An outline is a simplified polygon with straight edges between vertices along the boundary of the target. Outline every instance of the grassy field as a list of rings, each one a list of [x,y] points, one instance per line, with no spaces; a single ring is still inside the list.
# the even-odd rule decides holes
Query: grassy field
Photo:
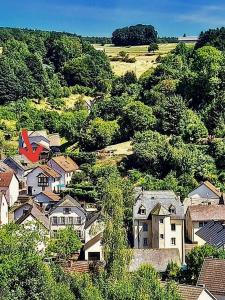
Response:
[[[118,61],[112,61],[111,66],[113,70],[116,75],[124,75],[128,71],[134,71],[139,78],[145,71],[147,71],[149,68],[157,66],[156,59],[159,55],[164,56],[176,47],[177,43],[172,43],[170,44],[160,44],[158,50],[154,53],[150,55],[148,53],[148,46],[142,46],[120,47],[116,47],[112,45],[108,45],[102,46],[97,44],[93,45],[96,49],[100,50],[105,51],[109,58],[117,56],[120,51],[124,51],[129,54],[130,57],[136,57],[136,63],[129,63]]]

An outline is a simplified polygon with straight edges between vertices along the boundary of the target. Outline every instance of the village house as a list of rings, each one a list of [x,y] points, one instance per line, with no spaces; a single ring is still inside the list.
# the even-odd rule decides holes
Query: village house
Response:
[[[29,201],[15,205],[10,209],[9,216],[11,221],[15,221],[17,220],[25,214],[32,208],[34,203],[32,199],[29,199]]]
[[[218,189],[212,184],[208,181],[204,181],[206,182],[202,182],[198,187],[188,194],[188,198],[184,200],[189,200],[188,202],[188,206],[191,205],[197,205],[202,203],[213,204],[224,204],[223,194],[221,193],[219,189]]]
[[[8,224],[8,204],[4,194],[3,195],[0,191],[0,228],[3,225]]]
[[[213,220],[215,220],[219,221],[224,224],[225,220],[225,205],[212,205],[203,204],[199,205],[189,206],[187,210],[186,217],[186,235],[189,241],[196,244],[201,245],[205,244],[205,242],[200,236],[196,234],[199,230],[201,228],[209,222]]]
[[[57,172],[61,175],[61,188],[64,189],[70,184],[72,177],[75,171],[77,171],[79,168],[77,164],[68,156],[57,156],[50,159],[47,164]]]
[[[149,264],[154,267],[157,272],[161,273],[165,273],[166,270],[169,263],[172,262],[176,263],[179,266],[181,266],[181,262],[179,250],[175,248],[165,249],[167,248],[163,248],[159,249],[134,249],[133,252],[133,256],[130,263],[129,267],[129,271],[131,272],[135,271],[144,264]]]
[[[1,160],[0,161],[0,172],[11,171],[13,171],[10,167]]]
[[[43,191],[41,192],[35,196],[34,200],[46,211],[47,211],[52,208],[55,204],[59,202],[61,198],[60,197],[60,196],[56,194],[51,191]]]
[[[10,207],[17,201],[19,194],[19,181],[17,177],[14,173],[10,171],[8,171],[0,173],[0,192],[2,192],[5,196],[9,206]]]
[[[204,242],[215,247],[224,249],[225,251],[225,224],[217,221],[213,221],[213,220],[206,224],[196,232],[196,235],[201,238]]]
[[[87,217],[86,222],[84,227],[85,233],[85,242],[84,246],[85,260],[94,261],[99,260],[97,261],[102,261],[103,259],[103,255],[102,236],[104,228],[104,223],[102,217],[101,212],[94,212],[96,213],[92,213],[88,216]]]
[[[28,195],[36,195],[42,192],[43,191],[51,191],[57,193],[61,192],[60,191],[60,183],[61,175],[58,173],[53,169],[47,165],[40,165],[36,167],[27,175],[27,191]]]
[[[42,251],[46,248],[46,243],[45,239],[49,237],[49,231],[50,227],[49,224],[49,220],[45,215],[39,206],[38,206],[34,203],[31,207],[25,210],[24,211],[22,216],[15,221],[16,224],[19,224],[30,230],[38,231],[39,232],[42,239],[39,243],[38,246],[38,251]]]
[[[205,258],[199,276],[197,283],[197,286],[202,286],[206,288],[217,300],[225,300],[225,259],[209,258]]]
[[[63,199],[58,202],[49,212],[50,227],[51,235],[53,236],[58,233],[57,232],[58,230],[66,228],[67,226],[71,226],[77,233],[81,240],[84,240],[85,236],[84,235],[84,228],[86,220],[86,216],[87,214],[85,210],[81,207],[80,203],[69,195],[66,195]]]
[[[178,196],[172,191],[145,191],[138,188],[136,191],[136,202],[133,208],[133,222],[134,244],[134,248],[139,249],[147,249],[151,248],[155,249],[170,248],[179,250],[181,261],[184,262],[184,208]]]
[[[36,150],[39,145],[43,146],[43,150],[40,155],[39,160],[46,160],[49,158],[49,154],[50,152],[55,153],[60,153],[60,149],[61,143],[60,137],[58,133],[50,134],[48,135],[46,130],[40,130],[38,131],[28,131],[28,135],[30,144],[31,144],[33,150]],[[23,140],[21,136],[19,141],[20,147],[26,147],[26,145]]]

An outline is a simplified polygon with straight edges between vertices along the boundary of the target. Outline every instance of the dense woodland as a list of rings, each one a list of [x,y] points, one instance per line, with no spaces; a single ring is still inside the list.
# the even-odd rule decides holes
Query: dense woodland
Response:
[[[0,230],[1,247],[0,254],[0,261],[5,261],[7,266],[0,265],[2,299],[48,299],[76,299],[146,299],[174,299],[180,299],[175,286],[171,282],[165,289],[161,287],[156,273],[151,267],[145,266],[132,275],[126,271],[130,256],[128,250],[129,230],[132,219],[132,207],[134,202],[133,187],[140,185],[147,189],[171,189],[180,194],[183,199],[201,180],[209,180],[224,191],[225,169],[225,77],[224,28],[202,33],[196,46],[178,44],[175,50],[165,57],[159,57],[157,67],[146,72],[138,79],[131,71],[119,78],[112,73],[107,56],[102,51],[97,51],[88,43],[78,37],[63,33],[55,33],[10,29],[0,29],[0,46],[2,50],[0,57],[0,147],[6,155],[13,154],[14,150],[9,148],[7,140],[24,128],[32,130],[47,129],[50,133],[58,131],[65,140],[64,151],[75,159],[82,170],[73,177],[72,194],[80,198],[96,202],[103,211],[106,219],[106,227],[104,235],[106,266],[106,271],[97,276],[92,277],[88,275],[71,277],[55,270],[55,266],[47,266],[34,250],[36,241],[34,237],[30,238],[31,233],[18,233],[19,228],[9,227]],[[204,247],[192,251],[188,259],[187,275],[183,273],[175,266],[169,266],[167,278],[190,283],[195,282],[204,256],[224,257],[224,253],[211,248]],[[95,151],[109,145],[130,140],[134,150],[134,154],[119,161],[97,162]],[[91,108],[87,106],[82,96],[71,109],[66,106],[66,97],[72,94],[92,95]],[[46,99],[51,109],[39,108],[31,99]],[[18,280],[24,282],[24,287],[15,284]],[[22,238],[12,241],[11,235]],[[29,292],[29,297],[22,298]]]

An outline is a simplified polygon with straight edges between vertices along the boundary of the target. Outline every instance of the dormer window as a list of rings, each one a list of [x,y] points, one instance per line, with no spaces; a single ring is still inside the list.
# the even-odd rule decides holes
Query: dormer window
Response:
[[[140,206],[139,210],[139,214],[144,215],[146,215],[146,209],[143,205],[141,206]]]
[[[176,214],[176,209],[172,204],[169,208],[169,212],[172,214]]]

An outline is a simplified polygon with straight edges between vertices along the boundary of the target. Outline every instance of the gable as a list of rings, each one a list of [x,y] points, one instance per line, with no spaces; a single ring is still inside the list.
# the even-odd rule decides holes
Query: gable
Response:
[[[188,195],[189,198],[197,198],[210,199],[210,198],[214,199],[218,199],[220,198],[218,194],[218,191],[217,193],[215,192],[206,185],[204,183],[202,184],[190,193]]]

